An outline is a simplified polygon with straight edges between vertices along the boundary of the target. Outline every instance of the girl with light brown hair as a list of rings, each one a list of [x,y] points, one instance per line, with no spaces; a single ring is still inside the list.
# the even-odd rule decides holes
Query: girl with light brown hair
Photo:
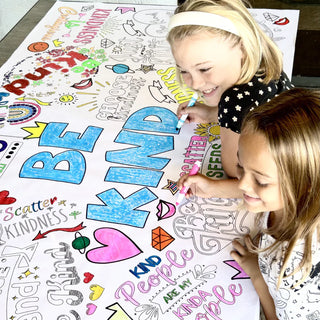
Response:
[[[238,158],[238,169],[239,187],[243,194],[244,204],[247,210],[257,214],[257,221],[261,231],[258,243],[254,243],[248,235],[245,239],[245,246],[236,240],[232,242],[235,250],[230,253],[249,276],[259,296],[267,319],[320,319],[319,307],[320,287],[320,114],[320,91],[295,88],[281,94],[266,104],[250,112],[244,120],[239,141]]]

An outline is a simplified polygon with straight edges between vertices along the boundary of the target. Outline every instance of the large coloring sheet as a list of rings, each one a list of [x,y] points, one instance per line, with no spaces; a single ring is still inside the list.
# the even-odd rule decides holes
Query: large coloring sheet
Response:
[[[259,303],[249,278],[230,257],[232,240],[254,231],[253,215],[239,208],[237,199],[193,199],[176,206],[177,180],[181,174],[188,173],[196,160],[202,160],[201,172],[214,179],[224,178],[220,157],[219,125],[215,124],[188,124],[176,131],[177,117],[175,113],[178,104],[191,98],[191,92],[183,93],[175,79],[174,64],[166,38],[168,20],[174,10],[174,6],[128,5],[58,1],[0,70],[0,305],[0,320],[61,320],[108,319],[117,320],[138,319],[142,320],[237,319],[259,319]],[[298,12],[262,9],[251,11],[267,33],[273,37],[284,51],[287,74],[291,72],[298,17]]]

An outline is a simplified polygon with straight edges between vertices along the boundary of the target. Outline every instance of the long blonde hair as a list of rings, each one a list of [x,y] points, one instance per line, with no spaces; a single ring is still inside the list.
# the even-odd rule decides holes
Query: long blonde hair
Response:
[[[194,34],[205,31],[222,37],[229,41],[234,45],[241,44],[244,57],[242,63],[241,75],[236,84],[243,84],[249,82],[254,75],[259,75],[264,77],[264,83],[269,83],[270,81],[279,79],[283,66],[282,57],[282,53],[275,43],[264,33],[247,9],[243,1],[239,0],[186,0],[184,3],[176,8],[175,13],[190,11],[198,11],[207,12],[219,15],[229,19],[235,26],[240,36],[238,36],[223,30],[205,26],[187,25],[179,26],[172,29],[167,35],[167,39],[171,46],[176,42]],[[181,81],[181,76],[177,70],[178,77]]]
[[[248,113],[242,125],[242,132],[259,133],[264,135],[268,143],[272,155],[277,167],[281,193],[284,205],[283,213],[280,222],[264,231],[276,237],[276,241],[269,249],[276,248],[281,244],[287,241],[288,245],[278,282],[278,287],[283,278],[286,266],[295,245],[299,239],[304,239],[304,253],[300,264],[293,273],[302,270],[303,276],[301,282],[310,272],[312,265],[312,254],[311,250],[313,233],[317,230],[318,242],[320,229],[320,199],[319,195],[320,185],[320,91],[298,88],[294,88],[279,95],[266,104],[259,107]]]

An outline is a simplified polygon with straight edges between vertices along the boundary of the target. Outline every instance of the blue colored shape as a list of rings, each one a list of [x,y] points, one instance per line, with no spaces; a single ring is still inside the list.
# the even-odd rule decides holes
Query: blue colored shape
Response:
[[[130,130],[136,130],[153,132],[166,133],[176,134],[180,133],[176,130],[176,126],[178,119],[175,113],[168,109],[160,107],[150,106],[151,107],[146,107],[139,110],[132,114],[127,120],[123,128]],[[157,121],[153,120],[155,116],[159,120]]]
[[[78,184],[80,184],[82,180],[85,173],[85,159],[81,153],[77,151],[66,151],[53,157],[51,153],[47,152],[39,153],[33,156],[26,160],[22,167],[20,171],[20,178],[27,178],[42,179]],[[68,166],[68,170],[58,169],[55,167],[62,162],[67,162]],[[38,162],[38,166],[34,166],[37,164]]]
[[[0,105],[5,105],[10,101],[2,101],[3,99],[3,97],[5,97],[9,96],[9,93],[1,92],[0,93]]]
[[[143,228],[150,212],[148,211],[138,210],[136,209],[158,198],[148,188],[144,188],[132,194],[127,198],[123,198],[116,189],[113,188],[97,195],[100,200],[106,204],[104,205],[97,205],[87,204],[87,219],[128,225]]]
[[[140,147],[126,148],[128,149],[110,151],[106,152],[106,161],[122,164],[137,166],[148,168],[157,169],[161,170],[165,167],[170,160],[166,158],[154,157],[150,157],[153,155],[173,150],[174,144],[173,137],[169,136],[164,136],[133,132],[125,130],[122,130],[114,142],[129,144],[138,146]]]
[[[72,132],[66,132],[62,137],[62,133],[67,126],[67,123],[62,123],[52,122],[47,125],[42,134],[39,143],[40,146],[45,146],[58,147],[66,149],[74,149],[83,151],[92,152],[93,148],[103,129],[98,127],[89,126],[84,132],[80,139],[80,133]]]
[[[7,147],[8,145],[6,141],[2,140],[0,140],[0,152],[4,151]]]
[[[113,66],[112,69],[115,73],[119,74],[123,74],[128,72],[129,71],[129,67],[127,65],[123,64],[117,64]]]
[[[144,169],[133,168],[115,167],[110,167],[108,171],[106,176],[105,181],[112,182],[124,183],[129,184],[142,185],[150,187],[157,187],[160,180],[163,174],[163,172]]]

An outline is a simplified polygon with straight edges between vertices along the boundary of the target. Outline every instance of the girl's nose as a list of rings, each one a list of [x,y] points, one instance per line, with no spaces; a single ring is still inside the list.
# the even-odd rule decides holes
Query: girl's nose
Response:
[[[205,82],[203,77],[200,75],[193,75],[192,78],[192,84],[191,86],[193,89],[201,91],[204,87]]]
[[[238,188],[243,191],[246,192],[250,191],[252,189],[251,185],[252,187],[250,176],[249,178],[247,174],[243,174],[239,180]]]

